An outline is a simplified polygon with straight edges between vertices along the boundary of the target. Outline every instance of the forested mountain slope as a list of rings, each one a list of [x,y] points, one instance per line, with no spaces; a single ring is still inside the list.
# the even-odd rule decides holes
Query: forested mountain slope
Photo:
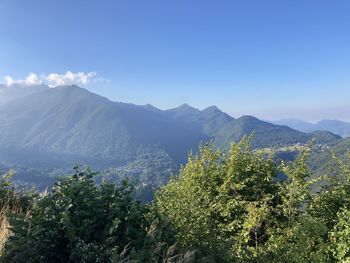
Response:
[[[46,168],[71,168],[74,163],[86,164],[103,169],[115,167],[119,176],[128,176],[152,183],[162,177],[168,178],[172,172],[176,170],[179,165],[185,162],[190,151],[197,151],[199,143],[212,141],[218,148],[227,149],[232,142],[237,142],[244,136],[254,132],[252,148],[264,148],[277,149],[285,146],[304,145],[314,138],[317,144],[328,145],[336,144],[341,138],[329,132],[304,133],[285,126],[277,125],[262,121],[252,116],[245,116],[235,119],[214,106],[202,110],[196,109],[186,104],[173,109],[163,111],[151,105],[137,105],[119,102],[113,102],[103,97],[76,86],[61,86],[56,88],[40,87],[33,88],[32,93],[13,98],[0,106],[0,162],[8,167],[16,166]]]
[[[198,142],[208,138],[201,131],[180,122],[175,122],[163,115],[136,105],[116,102],[112,102],[107,99],[75,86],[62,86],[29,96],[19,98],[0,107],[0,120],[2,124],[0,128],[0,144],[3,149],[20,149],[37,153],[45,153],[62,155],[79,160],[91,160],[119,165],[136,158],[140,154],[164,151],[173,159],[179,161],[184,160],[189,149],[197,146]]]

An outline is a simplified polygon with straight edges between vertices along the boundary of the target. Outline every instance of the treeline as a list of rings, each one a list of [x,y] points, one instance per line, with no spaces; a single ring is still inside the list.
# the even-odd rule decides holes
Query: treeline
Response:
[[[145,205],[135,199],[134,188],[126,181],[119,185],[105,181],[99,184],[94,181],[95,173],[87,169],[83,170],[76,168],[71,176],[60,179],[49,193],[40,196],[37,192],[22,193],[15,189],[4,179],[0,185],[2,212],[2,221],[8,222],[9,230],[1,252],[1,262],[162,262],[166,263],[219,262],[350,262],[350,153],[345,161],[334,158],[334,163],[328,174],[316,179],[310,174],[307,164],[308,151],[303,151],[294,162],[276,162],[274,157],[262,152],[250,150],[250,141],[243,139],[240,143],[233,145],[229,152],[222,153],[208,145],[201,146],[198,154],[189,156],[188,162],[170,182],[158,191],[153,202]]]

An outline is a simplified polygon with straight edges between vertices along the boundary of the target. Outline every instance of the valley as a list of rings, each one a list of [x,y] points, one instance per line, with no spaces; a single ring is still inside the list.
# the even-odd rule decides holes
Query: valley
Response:
[[[290,160],[312,140],[318,149],[338,149],[346,139],[328,131],[301,132],[284,125],[279,125],[260,120],[252,116],[232,117],[215,106],[211,106],[201,110],[185,104],[173,109],[162,110],[150,105],[138,105],[112,101],[77,86],[61,86],[53,88],[43,85],[26,88],[26,92],[21,94],[21,87],[11,87],[11,93],[4,86],[0,91],[0,155],[2,171],[13,169],[16,171],[14,180],[18,185],[33,186],[44,189],[55,181],[59,175],[67,173],[76,165],[87,165],[100,171],[113,181],[117,182],[126,177],[141,184],[153,187],[157,187],[166,183],[173,173],[177,172],[180,166],[185,163],[190,152],[197,153],[198,145],[209,143],[222,150],[227,150],[231,144],[240,141],[243,137],[252,135],[251,145],[252,149],[262,149],[266,152],[276,151],[276,155],[283,159]],[[329,155],[317,150],[324,162],[329,159]]]

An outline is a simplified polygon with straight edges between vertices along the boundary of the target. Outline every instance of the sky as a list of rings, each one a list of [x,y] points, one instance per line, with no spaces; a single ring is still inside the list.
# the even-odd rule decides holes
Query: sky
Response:
[[[147,0],[142,1],[130,0],[0,0],[0,83],[31,83],[39,80],[54,86],[68,81],[79,85],[113,100],[141,104],[149,103],[162,109],[171,108],[186,103],[201,109],[214,104],[234,117],[244,115],[254,115],[263,119],[275,120],[285,118],[297,118],[309,121],[324,119],[338,119],[350,121],[350,0],[263,0]]]

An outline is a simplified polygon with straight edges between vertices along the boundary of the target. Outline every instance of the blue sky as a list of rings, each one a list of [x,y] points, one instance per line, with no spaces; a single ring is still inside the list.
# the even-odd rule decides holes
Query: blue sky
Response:
[[[350,120],[350,1],[344,0],[331,1],[315,0],[255,0],[230,1],[184,0],[141,1],[129,0],[120,1],[88,0],[75,1],[61,0],[0,0],[0,80],[9,75],[14,79],[23,79],[30,73],[47,76],[52,73],[63,74],[68,71],[77,72],[96,72],[96,79],[85,87],[113,100],[143,104],[150,103],[163,109],[174,107],[185,102],[201,109],[214,104],[235,117],[245,114],[251,114],[265,119],[298,118],[314,121],[325,118]]]

